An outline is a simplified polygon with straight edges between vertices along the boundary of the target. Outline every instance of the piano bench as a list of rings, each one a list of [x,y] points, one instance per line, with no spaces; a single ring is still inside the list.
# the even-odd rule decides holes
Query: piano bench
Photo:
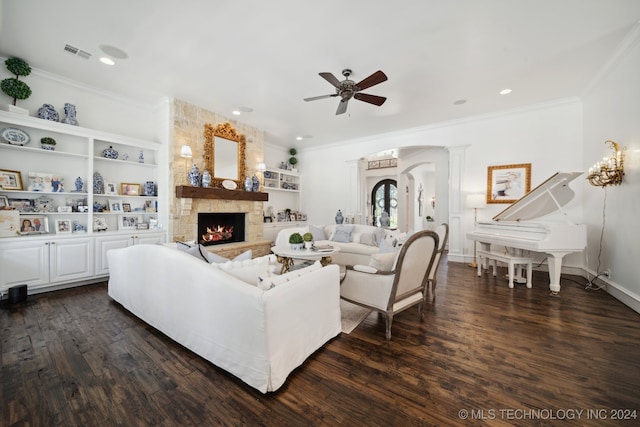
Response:
[[[477,253],[478,260],[477,267],[477,275],[481,277],[482,271],[482,266],[486,264],[487,270],[490,264],[492,264],[493,270],[493,276],[497,276],[496,265],[496,261],[504,262],[508,265],[509,287],[513,289],[516,266],[526,266],[526,287],[531,289],[532,285],[531,280],[532,272],[533,258],[525,257],[517,255],[487,251],[483,250],[479,250]],[[483,264],[483,257],[485,262]]]

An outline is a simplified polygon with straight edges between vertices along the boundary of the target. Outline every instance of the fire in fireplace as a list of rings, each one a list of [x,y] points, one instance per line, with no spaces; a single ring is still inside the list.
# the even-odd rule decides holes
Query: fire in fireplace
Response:
[[[211,245],[238,242],[243,242],[245,239],[245,213],[198,213],[198,241],[204,245]]]

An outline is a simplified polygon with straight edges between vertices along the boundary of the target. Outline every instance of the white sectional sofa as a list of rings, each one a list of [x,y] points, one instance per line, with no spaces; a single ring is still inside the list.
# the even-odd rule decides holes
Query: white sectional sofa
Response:
[[[294,232],[304,233],[311,232],[314,236],[314,244],[328,244],[340,248],[340,251],[332,255],[333,263],[341,265],[369,265],[371,255],[383,252],[395,251],[395,247],[400,235],[397,231],[367,225],[355,224],[344,224],[340,225],[332,224],[324,226],[315,226],[311,225],[284,229],[279,232],[275,242],[275,246],[287,246],[289,237]],[[336,232],[344,230],[344,232]]]
[[[211,264],[186,252],[160,245],[137,245],[113,250],[107,253],[110,271],[108,290],[109,296],[135,315],[177,342],[264,393],[280,388],[290,373],[326,342],[341,332],[339,273],[336,265],[298,270],[286,276],[276,276],[266,290],[257,286],[258,276],[267,275],[269,256],[250,260]]]

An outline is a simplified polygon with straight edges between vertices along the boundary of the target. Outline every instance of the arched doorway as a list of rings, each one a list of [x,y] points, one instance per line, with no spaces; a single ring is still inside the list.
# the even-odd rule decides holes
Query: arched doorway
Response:
[[[383,211],[389,212],[390,221],[389,228],[397,228],[398,222],[398,198],[397,181],[392,179],[385,179],[378,182],[373,188],[371,196],[372,204],[372,218],[374,218],[374,225],[380,226],[380,217]]]

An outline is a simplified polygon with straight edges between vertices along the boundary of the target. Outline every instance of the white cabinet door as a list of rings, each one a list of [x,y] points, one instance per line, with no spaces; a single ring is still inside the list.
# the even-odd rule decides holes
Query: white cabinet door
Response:
[[[39,285],[48,283],[49,279],[49,242],[42,241],[32,242],[18,242],[6,243],[0,247],[0,288],[5,289],[14,285],[24,284],[31,285]]]
[[[62,239],[50,242],[50,282],[69,282],[93,276],[94,272],[93,257],[93,241],[89,238],[81,238],[77,239]]]
[[[108,269],[107,253],[109,250],[122,248],[133,245],[133,240],[130,235],[121,235],[117,236],[99,237],[95,238],[96,252],[96,258],[95,267],[96,275],[108,275]]]
[[[159,244],[164,243],[164,233],[158,233],[156,234],[142,234],[134,236],[134,244]]]

